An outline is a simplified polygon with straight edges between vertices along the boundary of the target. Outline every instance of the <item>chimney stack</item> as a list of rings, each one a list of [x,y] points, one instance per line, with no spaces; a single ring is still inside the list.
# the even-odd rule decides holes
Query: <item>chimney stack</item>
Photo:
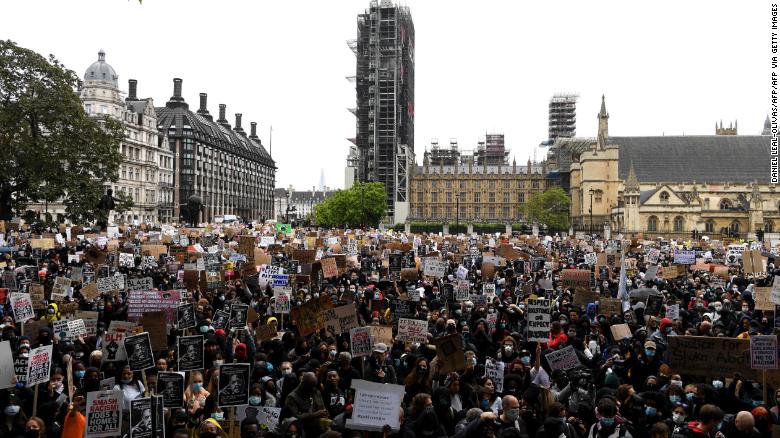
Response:
[[[126,99],[128,101],[133,101],[137,100],[137,80],[133,79],[129,79],[128,82],[129,87],[128,96]]]
[[[224,104],[219,104],[219,117],[217,121],[217,123],[229,129],[230,129],[230,126],[225,118],[226,114],[226,105]]]
[[[253,139],[254,140],[258,140],[257,131],[257,123],[255,122],[251,122],[250,125],[250,134],[249,138]]]
[[[205,93],[200,93],[200,105],[198,110],[197,113],[198,114],[208,119],[208,120],[212,120],[212,116],[209,113],[207,107],[207,94]]]
[[[182,96],[182,79],[178,78],[174,78],[174,90],[173,95],[166,104],[166,107],[171,108],[180,108],[188,109],[188,105],[185,101]]]
[[[173,97],[176,98],[181,99],[182,91],[182,79],[178,78],[174,78],[174,93]]]
[[[236,113],[235,116],[235,126],[234,131],[242,135],[245,135],[245,131],[243,129],[241,125],[242,114],[240,113]]]

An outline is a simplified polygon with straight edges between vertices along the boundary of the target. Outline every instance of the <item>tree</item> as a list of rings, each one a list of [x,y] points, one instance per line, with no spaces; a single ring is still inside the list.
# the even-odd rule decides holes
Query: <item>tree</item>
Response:
[[[525,213],[527,218],[532,221],[547,225],[550,231],[555,231],[568,230],[570,217],[569,213],[570,199],[567,193],[562,188],[550,188],[541,193],[535,193],[525,205]]]
[[[107,116],[91,117],[85,113],[82,103],[77,93],[78,78],[74,72],[66,69],[52,54],[47,59],[34,51],[20,47],[10,40],[0,40],[0,152],[0,168],[4,174],[0,181],[0,219],[10,219],[14,210],[21,211],[30,203],[64,201],[68,217],[76,222],[94,220],[94,211],[108,181],[116,181],[122,157],[118,147],[125,134],[121,123]]]
[[[322,203],[314,207],[314,221],[319,225],[331,227],[338,227],[342,226],[353,227],[377,226],[386,213],[386,192],[383,183],[357,183],[347,190],[339,190],[329,197]]]

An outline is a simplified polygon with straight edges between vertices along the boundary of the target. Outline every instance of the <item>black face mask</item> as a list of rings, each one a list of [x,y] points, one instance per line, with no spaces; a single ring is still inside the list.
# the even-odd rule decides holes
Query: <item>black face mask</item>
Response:
[[[199,436],[201,437],[199,438],[218,438],[218,435],[212,432],[201,432]]]
[[[38,430],[26,430],[24,434],[24,437],[27,438],[38,438],[39,436],[40,431]]]

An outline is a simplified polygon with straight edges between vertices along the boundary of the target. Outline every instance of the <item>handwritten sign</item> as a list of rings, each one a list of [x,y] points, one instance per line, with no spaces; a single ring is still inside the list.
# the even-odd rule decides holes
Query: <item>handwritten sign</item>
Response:
[[[350,341],[351,353],[353,357],[369,356],[373,346],[370,327],[360,327],[350,330]]]
[[[551,300],[545,299],[537,299],[535,300],[529,299],[527,309],[527,342],[547,342],[549,339],[551,319],[550,311],[551,307]]]
[[[566,370],[581,365],[575,351],[571,345],[565,347],[565,348],[548,353],[545,357],[552,370]]]
[[[352,379],[352,387],[355,391],[352,417],[345,422],[348,428],[354,430],[381,431],[385,425],[389,425],[392,430],[399,431],[400,425],[398,411],[405,393],[404,385],[382,384],[355,379]]]
[[[407,342],[414,343],[427,343],[428,326],[427,321],[423,320],[410,319],[406,318],[401,318],[398,322],[398,332],[397,339]]]

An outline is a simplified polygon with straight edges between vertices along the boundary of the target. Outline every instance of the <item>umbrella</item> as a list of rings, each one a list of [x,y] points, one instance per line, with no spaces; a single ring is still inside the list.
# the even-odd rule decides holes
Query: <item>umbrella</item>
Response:
[[[649,288],[641,288],[637,289],[629,291],[629,298],[635,298],[641,300],[646,300],[649,295],[661,295],[661,292],[655,289]]]

